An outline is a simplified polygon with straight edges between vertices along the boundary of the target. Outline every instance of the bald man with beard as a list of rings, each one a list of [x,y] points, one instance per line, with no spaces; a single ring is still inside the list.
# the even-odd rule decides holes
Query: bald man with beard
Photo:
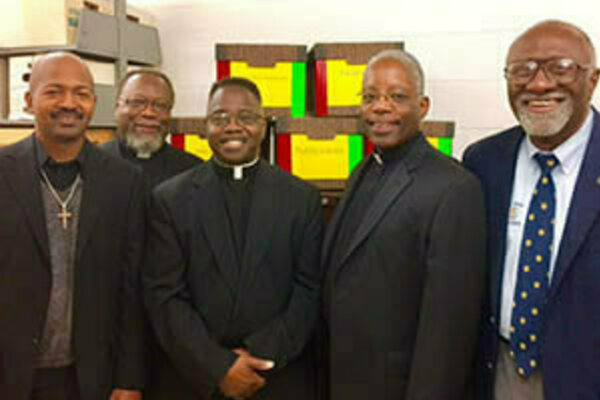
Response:
[[[33,66],[26,98],[27,110],[34,115],[34,133],[29,137],[0,151],[0,324],[0,400],[140,400],[143,383],[144,332],[138,275],[143,243],[142,177],[140,173],[126,162],[107,155],[86,140],[85,132],[93,113],[96,101],[93,79],[88,68],[77,56],[66,53],[50,53],[37,60]]]
[[[599,78],[594,47],[589,38],[580,28],[562,21],[544,21],[528,29],[513,42],[507,56],[505,74],[510,105],[520,125],[485,139],[468,148],[464,157],[465,164],[480,178],[485,191],[488,222],[488,264],[489,289],[482,330],[480,399],[511,400],[532,400],[597,399],[600,395],[600,270],[600,115],[591,105],[591,98]]]

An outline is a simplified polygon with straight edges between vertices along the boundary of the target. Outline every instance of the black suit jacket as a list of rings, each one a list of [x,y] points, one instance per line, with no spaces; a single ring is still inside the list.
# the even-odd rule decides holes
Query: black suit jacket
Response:
[[[124,151],[121,140],[116,139],[100,145],[100,148],[113,155],[131,161],[133,164],[141,166],[147,182],[148,188],[153,188],[164,181],[203,162],[202,160],[191,154],[177,149],[166,143],[148,160],[144,160],[140,163],[132,154]]]
[[[324,244],[323,261],[328,260],[325,297],[325,316],[329,333],[330,395],[333,400],[393,399],[398,400],[465,400],[472,375],[484,281],[484,251],[485,229],[482,191],[476,179],[453,160],[435,151],[420,134],[416,139],[408,143],[406,151],[373,200],[341,259],[330,259],[336,234],[362,169],[355,170],[349,182],[348,193],[338,206],[329,227]],[[366,167],[375,160],[371,157],[366,162]]]
[[[237,358],[230,348],[245,347],[254,355],[275,361],[275,370],[266,374],[268,384],[255,398],[266,399],[310,399],[314,397],[311,375],[314,371],[303,352],[313,329],[318,312],[322,274],[319,264],[322,224],[319,193],[314,188],[261,160],[255,178],[245,249],[241,265],[237,265],[232,236],[217,175],[209,164],[203,164],[160,185],[153,193],[149,215],[150,229],[144,278],[146,306],[161,344],[179,370],[189,389],[187,398],[207,399],[214,394],[220,381]]]
[[[73,343],[78,377],[83,400],[106,400],[114,388],[141,388],[143,384],[143,337],[141,295],[139,288],[139,268],[143,247],[143,212],[140,194],[141,175],[125,162],[112,158],[90,144],[82,170],[84,182],[76,247],[73,317]],[[0,399],[28,400],[34,374],[34,364],[44,326],[51,285],[51,270],[48,241],[40,183],[34,152],[34,136],[0,150]]]

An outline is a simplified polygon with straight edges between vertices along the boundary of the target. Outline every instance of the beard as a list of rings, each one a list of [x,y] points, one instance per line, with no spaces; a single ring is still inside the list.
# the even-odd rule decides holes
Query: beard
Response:
[[[565,98],[558,103],[556,109],[550,112],[544,113],[533,113],[528,110],[526,104],[526,100],[530,100],[548,98],[548,96],[534,96],[526,94],[519,96],[516,107],[517,117],[523,129],[529,136],[538,137],[548,137],[556,135],[564,128],[571,118],[574,110],[574,103],[572,98],[569,94],[562,92],[554,92],[553,95],[559,95]]]
[[[162,131],[155,135],[140,135],[133,131],[130,130],[125,133],[125,142],[127,146],[131,149],[138,155],[149,156],[156,152],[162,147],[164,143],[164,139],[166,135]]]

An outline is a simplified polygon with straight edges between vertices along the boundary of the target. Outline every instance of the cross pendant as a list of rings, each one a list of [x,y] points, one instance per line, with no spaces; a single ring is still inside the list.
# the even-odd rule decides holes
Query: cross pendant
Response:
[[[57,215],[60,220],[61,220],[62,226],[63,229],[67,229],[68,225],[68,219],[72,217],[72,213],[68,211],[65,205],[61,205],[61,211]]]

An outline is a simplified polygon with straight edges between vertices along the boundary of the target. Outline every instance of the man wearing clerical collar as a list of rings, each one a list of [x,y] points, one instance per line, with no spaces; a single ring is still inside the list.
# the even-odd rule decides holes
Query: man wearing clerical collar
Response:
[[[169,133],[171,120],[171,111],[175,102],[175,94],[173,86],[167,75],[159,71],[147,69],[140,69],[129,72],[121,81],[119,85],[115,110],[115,120],[117,124],[117,139],[104,144],[101,147],[112,154],[125,159],[141,167],[151,188],[165,180],[198,164],[202,161],[193,155],[174,148],[166,142],[166,138]]]
[[[147,263],[144,275],[145,296],[148,312],[161,344],[182,376],[162,379],[163,394],[157,393],[156,399],[276,399],[309,400],[315,398],[315,367],[307,346],[317,318],[322,275],[319,260],[322,231],[322,220],[319,193],[315,188],[260,159],[261,143],[265,136],[266,123],[259,90],[250,80],[230,77],[214,84],[210,90],[207,114],[207,138],[213,153],[211,160],[162,184],[153,192],[149,213],[150,228],[147,249]]]
[[[326,269],[323,300],[329,360],[321,364],[329,366],[329,398],[336,400],[391,399],[464,400],[468,396],[476,345],[484,274],[484,216],[482,191],[476,178],[451,159],[430,146],[420,131],[420,122],[427,113],[430,101],[425,95],[423,71],[415,57],[401,50],[387,50],[371,59],[364,74],[361,112],[367,136],[375,146],[375,153],[352,173],[345,196],[335,210],[325,238],[322,261]]]
[[[28,111],[34,115],[35,134],[0,151],[0,227],[0,302],[3,306],[0,315],[0,398],[15,400],[108,400],[140,400],[143,386],[144,366],[143,312],[139,287],[139,269],[143,247],[143,225],[142,176],[133,167],[100,151],[86,140],[85,132],[92,116],[96,101],[93,78],[85,63],[75,55],[60,52],[43,55],[34,63],[25,99]]]

